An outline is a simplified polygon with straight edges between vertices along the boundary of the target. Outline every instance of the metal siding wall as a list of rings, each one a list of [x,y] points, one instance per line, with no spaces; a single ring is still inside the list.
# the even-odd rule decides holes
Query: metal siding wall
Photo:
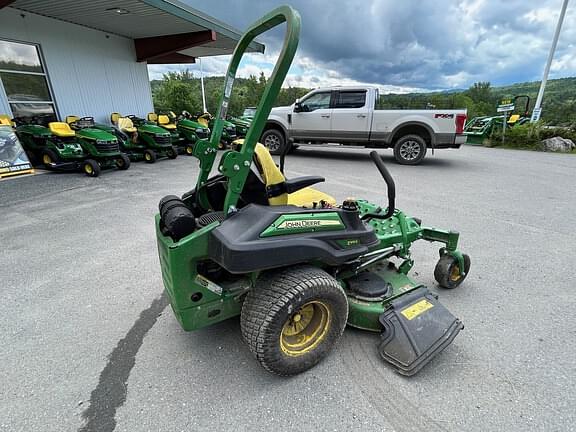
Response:
[[[153,109],[150,85],[146,63],[136,63],[133,40],[106,34],[102,32],[28,13],[22,19],[21,12],[11,8],[5,8],[0,11],[0,38],[12,39],[40,44],[59,113],[62,119],[67,115],[92,116],[99,122],[108,122],[110,113],[116,111],[125,114],[144,115]],[[0,108],[7,103],[0,93]]]

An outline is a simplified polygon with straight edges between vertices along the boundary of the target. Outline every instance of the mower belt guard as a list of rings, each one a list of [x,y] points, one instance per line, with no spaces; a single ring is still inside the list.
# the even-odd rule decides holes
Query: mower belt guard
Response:
[[[461,321],[449,312],[426,287],[421,287],[391,302],[391,307],[379,316],[379,320],[383,327],[382,340],[379,349],[381,356],[395,368],[398,373],[408,376],[414,375],[436,355],[449,345],[464,326]]]

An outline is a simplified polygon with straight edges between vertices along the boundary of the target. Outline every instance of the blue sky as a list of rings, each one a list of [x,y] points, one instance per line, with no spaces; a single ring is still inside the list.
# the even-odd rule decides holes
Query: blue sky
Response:
[[[490,81],[494,85],[540,80],[562,1],[558,0],[473,0],[469,1],[391,0],[350,0],[343,2],[324,0],[292,0],[292,4],[302,15],[302,31],[299,49],[285,85],[312,87],[361,83],[378,85],[385,91],[401,92],[457,88],[465,88],[477,81]],[[277,0],[204,2],[184,0],[188,4],[241,30],[272,8],[283,3]],[[569,4],[550,78],[576,76],[576,4]],[[258,75],[262,70],[267,76],[271,73],[283,36],[282,31],[273,31],[260,39],[266,46],[266,54],[251,54],[241,65],[239,76]],[[203,58],[203,68],[206,75],[223,75],[229,60],[227,56]],[[199,64],[191,65],[154,65],[149,67],[151,79],[161,78],[163,72],[188,68],[198,74]]]

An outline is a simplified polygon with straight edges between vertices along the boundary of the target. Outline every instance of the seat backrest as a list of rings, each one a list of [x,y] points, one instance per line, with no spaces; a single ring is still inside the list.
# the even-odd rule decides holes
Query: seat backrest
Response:
[[[156,113],[152,112],[151,112],[147,114],[147,119],[148,121],[157,122],[158,120],[158,115]]]
[[[518,114],[514,114],[513,116],[512,114],[508,120],[508,124],[513,124],[517,122],[520,118],[520,115]]]
[[[12,126],[12,122],[10,116],[5,114],[0,114],[0,125],[7,126]]]
[[[71,129],[68,123],[64,122],[50,122],[48,126],[52,134],[53,134],[60,137],[71,137],[75,136],[75,132]]]
[[[81,118],[75,115],[69,115],[67,116],[66,117],[65,122],[69,124],[77,121]]]
[[[285,178],[269,152],[268,148],[258,142],[255,147],[254,155],[257,168],[266,187],[282,183],[285,181]],[[288,193],[284,193],[274,197],[268,198],[269,205],[286,205],[288,202]]]
[[[160,125],[165,125],[170,124],[170,118],[166,115],[159,115],[158,117],[157,115],[157,120]]]
[[[132,128],[134,128],[134,126],[132,120],[126,117],[119,117],[117,120],[117,125],[120,130],[124,130]]]
[[[112,112],[114,113],[111,113],[110,118],[112,124],[116,124],[118,123],[118,119],[122,117],[120,113],[116,112]]]

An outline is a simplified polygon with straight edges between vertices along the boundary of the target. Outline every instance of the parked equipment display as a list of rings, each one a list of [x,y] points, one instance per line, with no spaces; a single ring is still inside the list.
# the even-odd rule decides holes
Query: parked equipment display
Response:
[[[67,122],[50,122],[47,127],[35,124],[28,124],[25,119],[15,119],[17,125],[16,132],[25,150],[34,157],[36,161],[44,165],[47,169],[67,171],[82,170],[87,176],[96,177],[100,174],[102,168],[116,167],[120,169],[129,169],[130,163],[126,155],[120,152],[118,141],[116,137],[102,130],[90,127],[94,123],[88,124],[88,118],[84,118],[85,123],[80,123],[75,132]]]
[[[295,54],[300,33],[300,16],[291,7],[283,6],[274,10],[252,25],[239,41],[226,74],[224,88],[210,141],[199,140],[193,154],[200,159],[200,171],[195,188],[181,197],[172,195],[161,199],[156,217],[156,232],[163,282],[174,313],[184,330],[196,330],[240,314],[242,335],[255,357],[266,370],[281,375],[293,375],[313,367],[327,355],[339,339],[346,325],[380,333],[379,353],[399,373],[409,376],[417,372],[452,341],[463,327],[461,321],[449,312],[429,289],[407,276],[414,263],[410,251],[412,243],[419,240],[443,243],[434,276],[440,286],[450,289],[459,286],[469,273],[471,259],[457,249],[459,233],[424,226],[421,221],[395,208],[395,184],[378,153],[372,152],[371,157],[387,186],[388,205],[382,207],[367,200],[346,199],[340,204],[332,197],[309,186],[325,180],[317,175],[287,180],[282,170],[286,153],[282,154],[279,169],[266,147],[257,142]],[[235,75],[246,48],[255,37],[286,21],[287,32],[277,64],[267,84],[253,121],[244,141],[235,148],[224,152],[217,165],[219,174],[209,177],[214,166]]]
[[[127,153],[131,160],[144,160],[149,163],[154,163],[160,157],[167,157],[174,160],[178,155],[178,149],[172,144],[170,132],[161,127],[136,116],[132,115],[124,117],[117,113],[111,113],[111,121],[121,133],[122,138],[121,142],[122,150]]]
[[[249,120],[244,119],[236,117],[229,116],[228,115],[227,120],[235,126],[236,134],[237,138],[244,138],[246,135],[249,128],[251,124],[251,121]]]
[[[512,127],[523,124],[528,123],[531,117],[530,108],[531,98],[527,95],[518,95],[513,98],[513,103],[515,110],[508,118],[504,114],[493,116],[480,116],[472,118],[465,126],[464,133],[467,137],[467,143],[474,145],[483,145],[490,137],[495,129],[499,131],[503,129],[503,122],[506,121],[507,127]],[[518,100],[525,99],[525,103],[522,110],[518,112]]]
[[[149,113],[147,117],[149,121],[156,122],[162,127],[166,129],[171,133],[172,143],[178,148],[179,152],[192,156],[195,143],[200,139],[205,139],[209,138],[210,132],[209,128],[193,120],[188,112],[184,111],[181,116],[177,117],[175,113],[163,114]]]
[[[218,148],[220,149],[224,149],[228,148],[233,141],[237,139],[236,128],[234,124],[230,121],[222,120],[223,124],[223,127]],[[214,131],[215,119],[208,111],[204,113],[200,113],[196,115],[196,121],[204,127],[209,128],[212,132]]]

